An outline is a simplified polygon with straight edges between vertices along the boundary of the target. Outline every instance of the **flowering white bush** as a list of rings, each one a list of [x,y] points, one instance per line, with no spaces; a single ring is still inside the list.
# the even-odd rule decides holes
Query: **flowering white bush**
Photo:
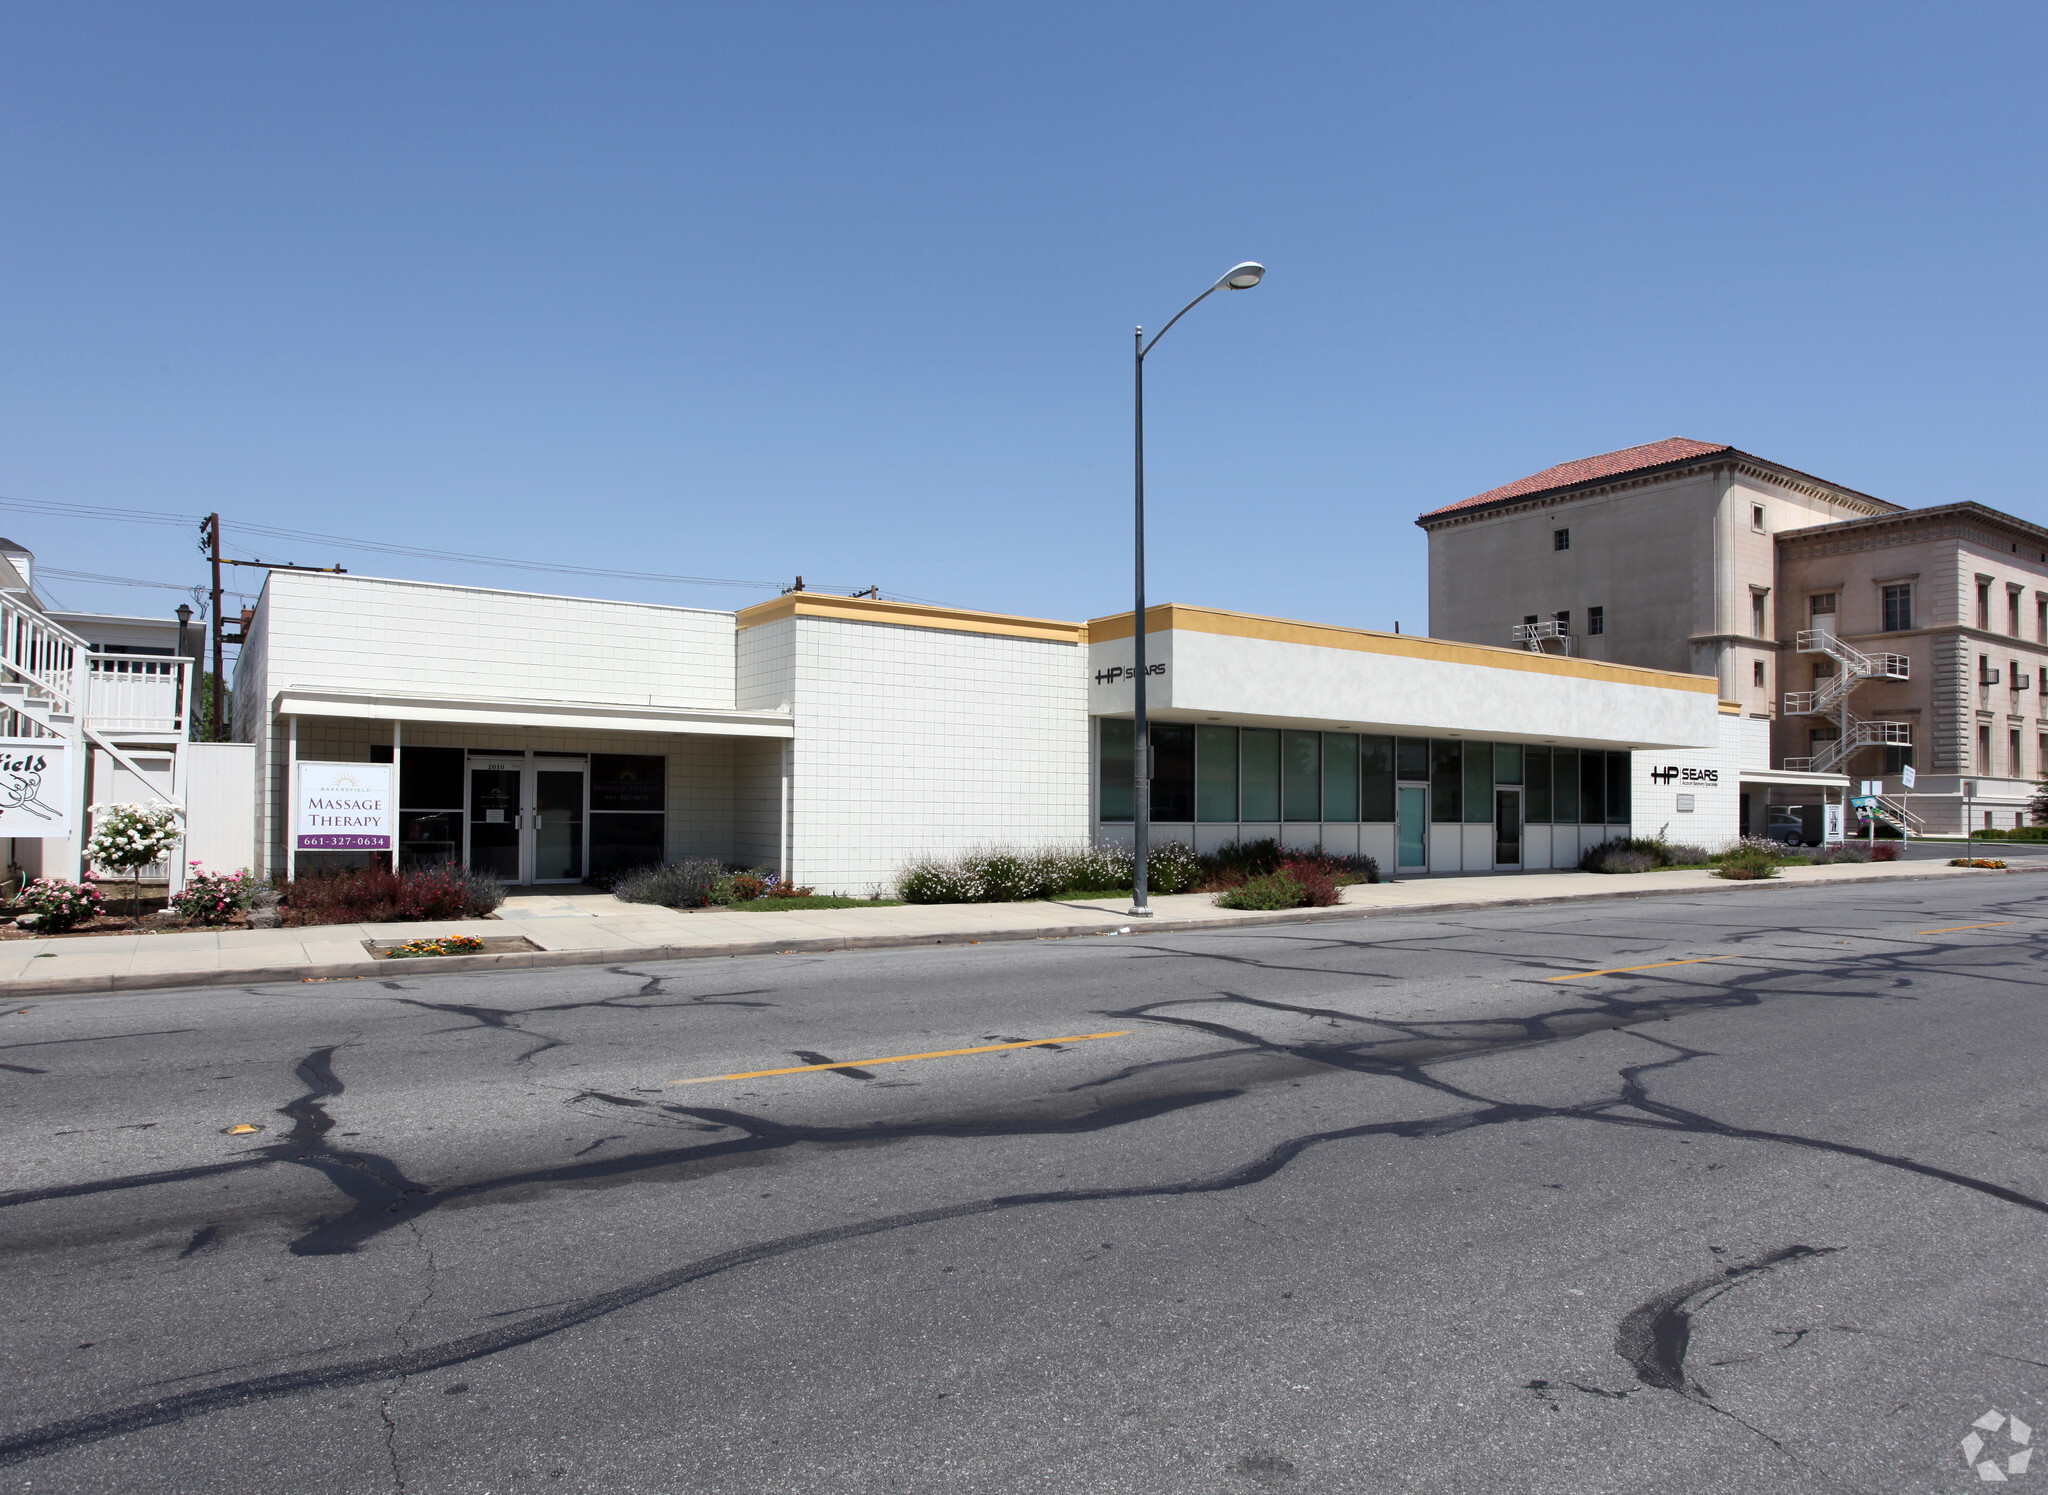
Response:
[[[92,864],[114,871],[135,871],[166,859],[182,838],[181,811],[165,803],[148,804],[105,804],[90,806],[94,829],[86,849]]]

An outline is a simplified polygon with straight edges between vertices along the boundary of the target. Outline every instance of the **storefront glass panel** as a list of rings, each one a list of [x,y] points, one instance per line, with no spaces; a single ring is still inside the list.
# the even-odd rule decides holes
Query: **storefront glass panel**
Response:
[[[1584,750],[1579,755],[1579,819],[1582,824],[1599,824],[1605,820],[1605,789],[1604,754],[1594,750]]]
[[[1553,813],[1551,818],[1555,823],[1566,824],[1577,823],[1580,819],[1579,774],[1579,754],[1577,749],[1559,748],[1553,752]]]
[[[1241,797],[1241,818],[1247,822],[1279,821],[1281,808],[1280,777],[1280,732],[1275,729],[1246,729],[1240,731]]]
[[[1630,819],[1630,755],[1622,752],[1609,752],[1604,755],[1606,762],[1606,819],[1611,824],[1626,824]]]
[[[1100,721],[1099,803],[1101,820],[1105,822],[1130,822],[1134,817],[1133,747],[1134,723],[1128,720],[1105,718]]]
[[[1196,819],[1205,822],[1235,822],[1238,818],[1238,731],[1235,727],[1205,725],[1196,728]]]
[[[520,881],[519,835],[523,808],[521,795],[523,771],[515,767],[471,768],[470,773],[470,845],[467,865],[475,871],[495,875],[509,884]]]
[[[1358,737],[1351,734],[1329,733],[1323,737],[1323,797],[1322,819],[1332,822],[1355,822],[1359,817],[1359,792]]]
[[[539,767],[535,775],[535,882],[578,881],[583,877],[584,807],[584,774],[582,764]]]
[[[1394,746],[1392,738],[1381,736],[1364,736],[1359,739],[1360,773],[1360,820],[1382,823],[1395,819]]]
[[[595,874],[662,862],[665,856],[665,806],[666,760],[662,755],[595,754],[589,758],[589,872]]]
[[[1464,819],[1471,823],[1488,823],[1493,815],[1494,761],[1493,743],[1488,742],[1469,742],[1464,744]]]
[[[1526,783],[1525,819],[1529,823],[1549,823],[1552,819],[1551,769],[1551,749],[1546,746],[1529,746],[1524,751],[1524,776]]]
[[[1429,744],[1427,739],[1403,737],[1397,740],[1397,775],[1400,782],[1426,783],[1430,778]]]
[[[1321,734],[1313,731],[1287,730],[1283,732],[1284,819],[1295,822],[1321,820]]]
[[[1428,806],[1426,802],[1428,791],[1419,785],[1399,787],[1399,813],[1397,847],[1397,867],[1401,869],[1424,869],[1427,864],[1426,846]]]
[[[1495,783],[1514,785],[1524,783],[1523,762],[1523,748],[1520,744],[1498,743],[1495,747]]]
[[[1462,820],[1461,743],[1453,740],[1431,740],[1430,745],[1432,764],[1432,820],[1438,822],[1453,822]]]
[[[1148,727],[1153,751],[1153,766],[1151,818],[1155,821],[1172,822],[1193,821],[1195,809],[1195,731],[1193,726],[1152,723]]]

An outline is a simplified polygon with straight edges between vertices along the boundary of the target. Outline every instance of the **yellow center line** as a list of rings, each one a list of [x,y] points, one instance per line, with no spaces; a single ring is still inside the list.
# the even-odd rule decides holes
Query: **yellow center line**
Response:
[[[1990,923],[1955,926],[1915,931],[1916,934],[1930,934],[2000,927],[2018,922],[2019,921],[1994,921]]]
[[[1734,954],[1712,957],[1703,957],[1659,962],[1642,965],[1565,974],[1544,979],[1551,982],[1581,979],[1630,972],[1737,958]]]
[[[1012,1042],[958,1049],[870,1059],[850,1060],[749,1072],[690,1078],[668,1082],[672,1085],[703,1083],[725,1080],[738,1080],[849,1068],[867,1068],[879,1065],[975,1054],[1040,1046],[1075,1043],[1130,1035],[1128,1030]]]

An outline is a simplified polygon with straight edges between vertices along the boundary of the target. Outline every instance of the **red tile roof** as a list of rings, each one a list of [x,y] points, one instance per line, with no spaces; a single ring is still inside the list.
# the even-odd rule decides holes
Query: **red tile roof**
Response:
[[[1517,481],[1425,513],[1422,520],[1523,497],[1571,487],[1732,451],[1730,446],[1677,437],[1556,465]]]

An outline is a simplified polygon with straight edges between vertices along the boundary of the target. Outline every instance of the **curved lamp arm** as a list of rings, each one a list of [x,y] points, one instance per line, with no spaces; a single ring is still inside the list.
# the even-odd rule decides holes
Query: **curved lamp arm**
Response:
[[[1256,262],[1242,262],[1228,271],[1218,281],[1189,303],[1140,349],[1138,356],[1140,361],[1172,326],[1209,295],[1221,289],[1247,289],[1258,284],[1264,273],[1264,267]]]

